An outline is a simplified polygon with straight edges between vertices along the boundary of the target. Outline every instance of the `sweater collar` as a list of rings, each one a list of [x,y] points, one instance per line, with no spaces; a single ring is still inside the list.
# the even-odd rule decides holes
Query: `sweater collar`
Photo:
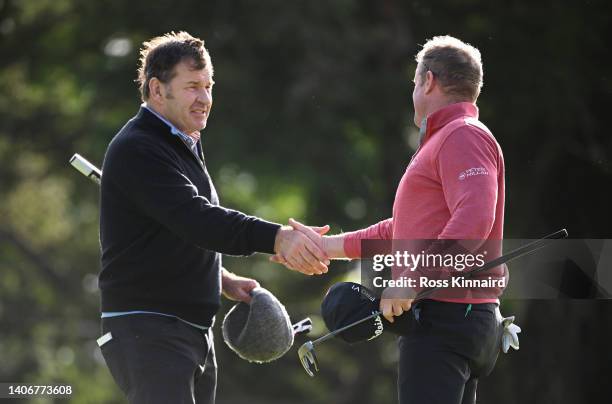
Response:
[[[462,117],[467,117],[478,118],[478,108],[475,104],[468,102],[460,102],[458,103],[450,104],[438,110],[431,114],[425,119],[424,119],[420,129],[421,137],[421,144],[429,138],[441,128],[456,119]]]
[[[171,134],[170,128],[161,120],[148,109],[141,105],[141,106],[135,118],[143,124],[150,127],[155,129],[163,132],[165,137],[165,133]]]

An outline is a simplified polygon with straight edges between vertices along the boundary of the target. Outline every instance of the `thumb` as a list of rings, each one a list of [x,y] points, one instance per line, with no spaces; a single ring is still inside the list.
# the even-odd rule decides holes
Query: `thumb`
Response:
[[[318,242],[320,236],[319,231],[317,231],[312,227],[307,226],[299,222],[292,218],[290,218],[289,223],[293,228],[300,231],[309,237],[312,241]],[[329,226],[324,226],[320,231],[322,231],[327,227],[324,234],[329,230]]]
[[[249,279],[246,284],[245,287],[246,291],[249,292],[256,288],[260,287],[260,285],[258,281],[254,279]]]
[[[238,295],[236,296],[237,300],[241,301],[245,303],[250,304],[251,302],[251,297],[249,293],[243,289],[241,289],[238,291]]]
[[[317,226],[310,226],[311,229],[320,235],[323,235],[330,231],[330,226],[328,225],[326,225],[321,227]]]
[[[391,323],[394,323],[394,318],[392,310],[390,306],[390,303],[388,299],[381,299],[379,306],[379,310],[382,314],[385,319]]]
[[[238,293],[238,299],[248,304],[250,304],[251,300],[251,297],[250,292],[254,289],[260,286],[258,282],[256,280],[250,279],[242,285],[243,286],[239,288]]]

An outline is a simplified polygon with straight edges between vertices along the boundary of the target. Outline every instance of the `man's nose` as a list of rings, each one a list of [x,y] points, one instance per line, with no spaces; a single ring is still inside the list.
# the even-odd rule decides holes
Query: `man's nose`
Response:
[[[212,96],[211,91],[205,88],[198,91],[198,95],[197,100],[201,103],[208,105],[212,104]]]

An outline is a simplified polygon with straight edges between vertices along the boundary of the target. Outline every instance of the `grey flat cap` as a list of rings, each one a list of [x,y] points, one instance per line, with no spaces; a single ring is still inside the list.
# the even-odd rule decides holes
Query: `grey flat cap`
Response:
[[[256,288],[251,292],[252,298],[250,305],[243,302],[238,303],[232,307],[223,320],[222,329],[224,341],[234,352],[247,361],[261,363],[273,361],[284,355],[292,346],[294,339],[294,333],[289,316],[285,308],[273,294],[264,288]]]

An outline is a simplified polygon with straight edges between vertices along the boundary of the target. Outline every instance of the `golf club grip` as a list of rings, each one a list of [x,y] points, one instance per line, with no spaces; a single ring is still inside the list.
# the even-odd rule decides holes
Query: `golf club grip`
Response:
[[[472,277],[474,274],[488,270],[497,266],[508,262],[521,256],[532,252],[545,246],[552,240],[565,238],[569,235],[566,229],[562,229],[557,231],[516,249],[510,252],[484,264],[483,266],[479,268],[466,273],[463,277],[468,279]],[[426,290],[418,294],[415,299],[420,299],[429,295],[438,290],[444,289],[444,287],[435,287]]]
[[[75,169],[98,185],[100,185],[102,172],[94,165],[77,153],[75,153],[69,160],[70,163]]]

